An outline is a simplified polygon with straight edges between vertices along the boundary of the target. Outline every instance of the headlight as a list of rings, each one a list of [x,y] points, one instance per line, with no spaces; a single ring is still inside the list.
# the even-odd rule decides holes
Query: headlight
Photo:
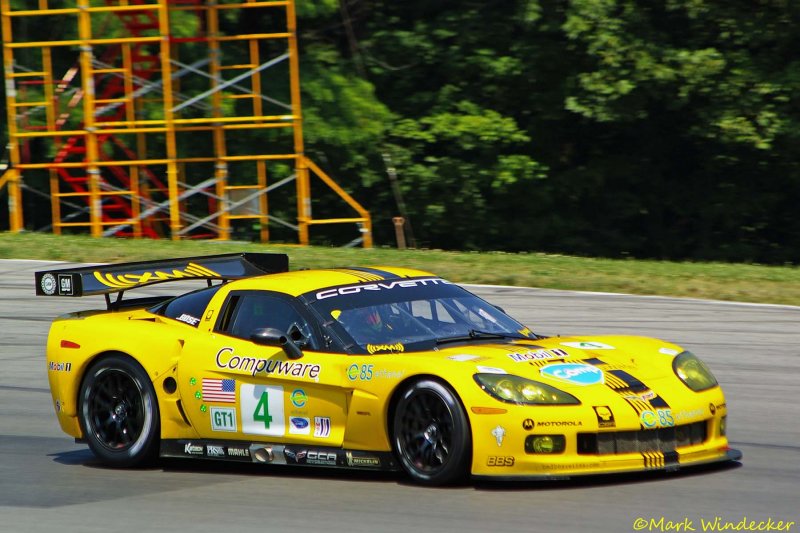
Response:
[[[692,352],[685,351],[676,356],[673,361],[673,369],[677,376],[693,391],[698,392],[712,388],[719,384],[707,366],[696,356]]]
[[[474,375],[474,379],[483,390],[493,397],[503,402],[524,405],[551,405],[555,404],[566,405],[579,405],[580,401],[573,396],[549,385],[531,380],[518,376],[506,374],[494,374],[482,373]]]

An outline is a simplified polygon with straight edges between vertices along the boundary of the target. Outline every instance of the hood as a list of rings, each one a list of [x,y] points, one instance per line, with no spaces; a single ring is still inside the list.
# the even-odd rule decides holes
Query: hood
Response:
[[[565,391],[579,391],[591,386],[605,383],[635,390],[648,388],[647,384],[662,379],[675,377],[672,367],[673,358],[683,350],[679,346],[657,339],[629,336],[594,336],[590,337],[557,337],[509,343],[500,343],[464,345],[442,349],[437,353],[444,359],[471,366],[474,372],[513,374],[556,386]]]

